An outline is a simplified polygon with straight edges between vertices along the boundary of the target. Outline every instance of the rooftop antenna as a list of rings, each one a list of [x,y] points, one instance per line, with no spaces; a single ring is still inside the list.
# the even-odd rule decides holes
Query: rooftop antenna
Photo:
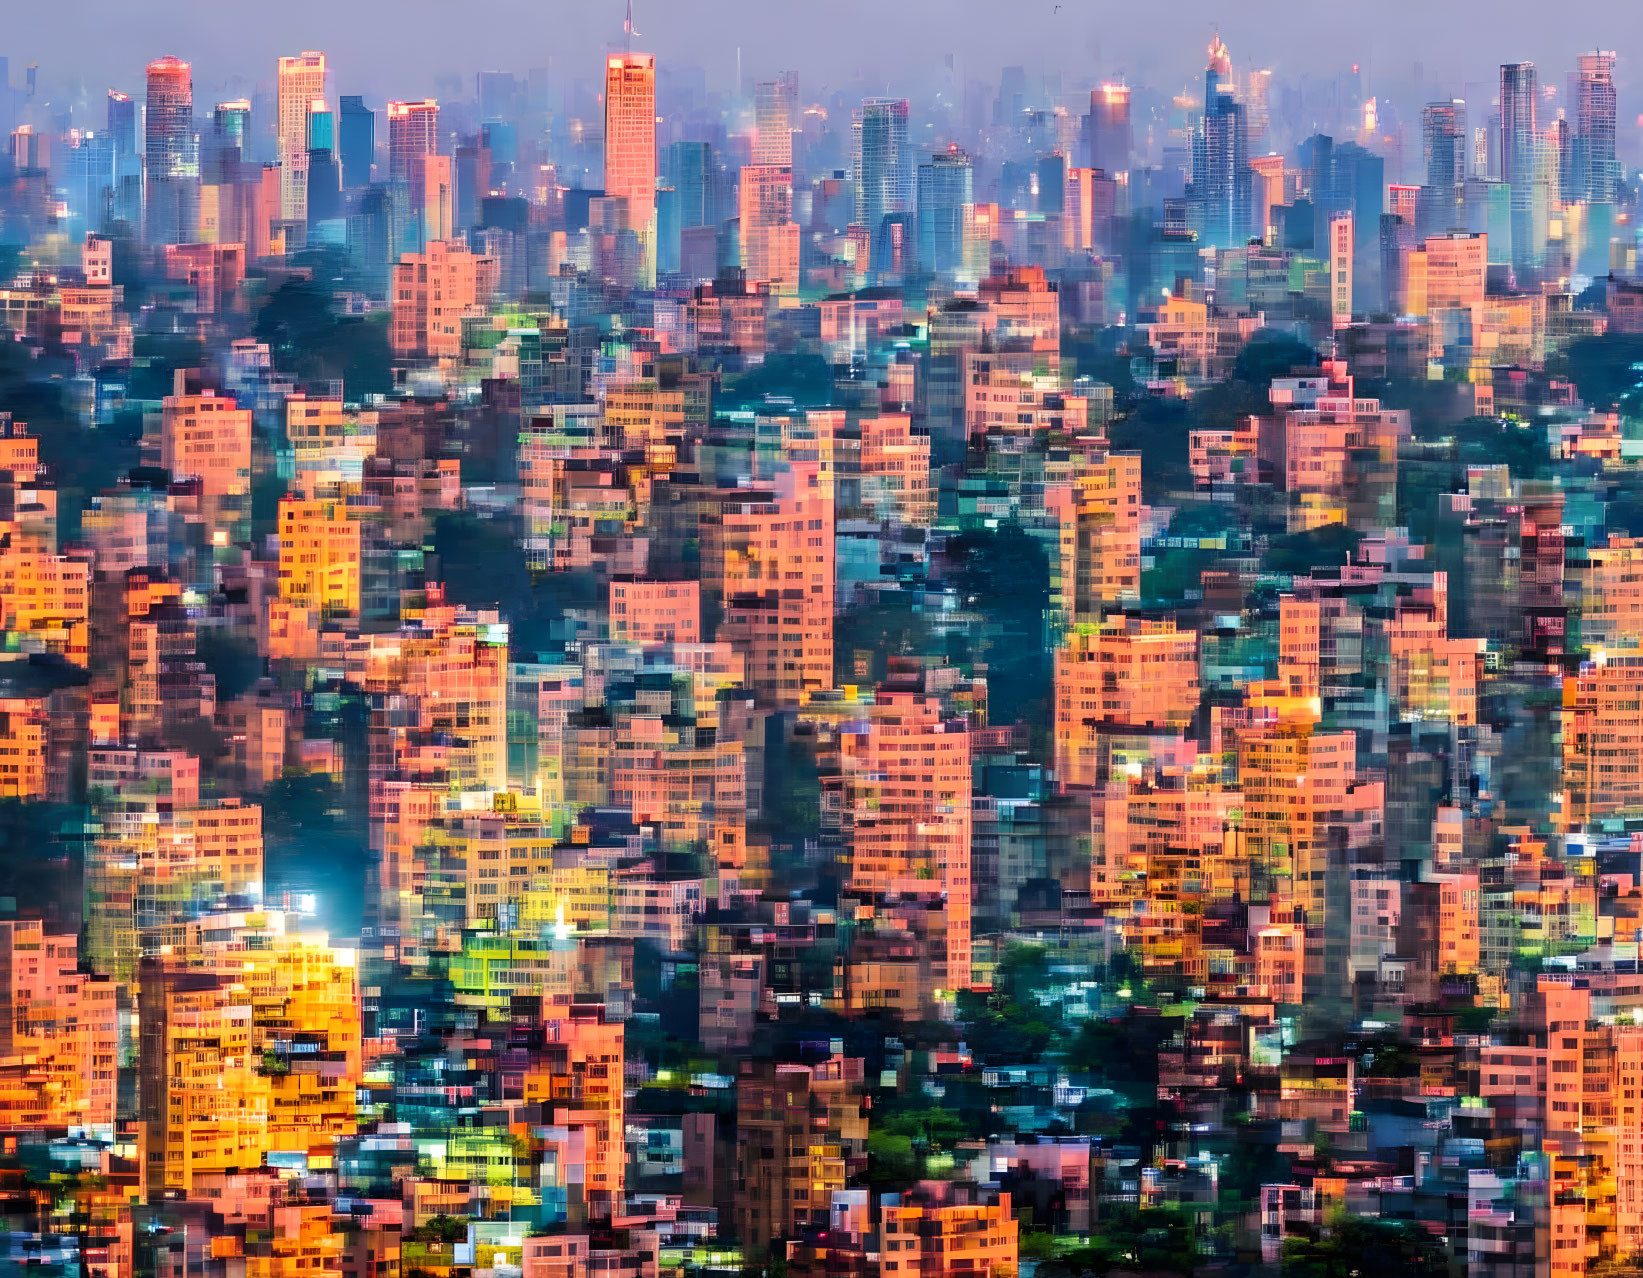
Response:
[[[634,33],[632,10],[632,0],[627,0],[624,24],[624,29],[626,52],[631,53],[632,38]]]

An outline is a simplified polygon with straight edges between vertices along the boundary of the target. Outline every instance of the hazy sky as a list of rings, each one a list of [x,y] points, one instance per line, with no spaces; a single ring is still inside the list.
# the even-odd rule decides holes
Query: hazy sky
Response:
[[[654,51],[664,63],[693,63],[705,69],[710,87],[731,85],[738,47],[749,75],[794,68],[809,85],[849,86],[859,79],[916,93],[934,80],[951,52],[963,77],[994,81],[1001,65],[1020,64],[1031,73],[1065,71],[1081,80],[1122,73],[1135,82],[1173,89],[1198,79],[1211,26],[1218,21],[1237,64],[1269,64],[1285,79],[1364,63],[1373,91],[1405,90],[1419,60],[1427,93],[1490,79],[1500,60],[1535,60],[1558,85],[1577,51],[1599,46],[1619,51],[1622,99],[1643,88],[1643,2],[1625,0],[1079,0],[636,0],[637,46]],[[334,91],[412,97],[434,93],[439,76],[491,69],[520,71],[545,64],[561,75],[588,74],[621,30],[620,0],[0,0],[0,46],[19,85],[27,62],[39,62],[42,88],[58,101],[79,82],[94,100],[110,85],[137,87],[145,60],[169,52],[192,59],[200,97],[269,81],[275,55],[318,47],[331,57]]]

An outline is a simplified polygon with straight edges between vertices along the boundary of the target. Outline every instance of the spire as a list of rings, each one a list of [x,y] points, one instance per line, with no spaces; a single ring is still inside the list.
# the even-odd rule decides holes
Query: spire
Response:
[[[1212,39],[1208,47],[1208,57],[1207,70],[1214,72],[1223,77],[1230,77],[1232,70],[1229,51],[1220,36],[1217,24],[1213,31]]]

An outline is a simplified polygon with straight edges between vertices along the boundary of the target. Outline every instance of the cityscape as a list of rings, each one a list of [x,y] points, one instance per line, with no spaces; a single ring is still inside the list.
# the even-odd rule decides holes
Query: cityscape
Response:
[[[1643,87],[1637,18],[1570,0],[1565,28],[1467,0],[1422,33],[1393,0],[1373,39],[1327,29],[1303,52],[1267,0],[1224,26],[1181,12],[954,1],[950,25],[886,4],[882,32],[799,5],[589,5],[540,51],[481,14],[374,11],[370,59],[351,3],[323,48],[285,19],[82,0],[61,7],[76,48],[48,46],[44,8],[0,20],[0,1239],[0,1273],[45,1278],[1361,1278],[1643,1278]]]

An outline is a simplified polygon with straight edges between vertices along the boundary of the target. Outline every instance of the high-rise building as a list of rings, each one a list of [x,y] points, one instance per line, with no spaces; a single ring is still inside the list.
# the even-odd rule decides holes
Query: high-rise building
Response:
[[[1249,164],[1247,130],[1243,106],[1238,102],[1233,87],[1232,68],[1227,48],[1217,33],[1209,48],[1203,116],[1193,139],[1192,181],[1189,193],[1189,208],[1195,228],[1204,242],[1219,247],[1236,246],[1253,232],[1254,176]]]
[[[627,226],[640,237],[643,256],[642,278],[653,280],[655,273],[656,148],[655,63],[654,55],[628,52],[607,58],[605,98],[605,196],[626,201]]]
[[[1109,176],[1128,171],[1134,146],[1130,112],[1130,90],[1129,85],[1106,83],[1091,91],[1089,111],[1085,118],[1085,128],[1088,162],[1090,168],[1101,170]]]
[[[149,63],[147,70],[147,96],[145,118],[147,167],[150,180],[162,180],[186,175],[193,158],[192,144],[193,106],[191,65],[173,56],[167,56]]]
[[[1424,176],[1417,206],[1417,228],[1420,235],[1440,234],[1464,226],[1464,189],[1469,167],[1470,147],[1465,101],[1460,99],[1431,102],[1422,111]]]
[[[338,122],[338,139],[343,187],[350,189],[363,188],[371,183],[375,146],[375,115],[365,104],[363,97],[350,95],[341,97]]]
[[[1424,185],[1445,190],[1462,186],[1467,176],[1468,162],[1468,140],[1466,104],[1461,98],[1429,103],[1422,111]]]
[[[155,243],[176,243],[194,239],[195,204],[192,187],[199,177],[193,126],[192,76],[190,63],[169,55],[150,63],[147,68],[146,137],[147,202],[145,209],[148,239]]]
[[[929,161],[919,166],[917,192],[917,248],[919,264],[924,269],[943,274],[959,271],[963,263],[965,206],[973,203],[973,173],[970,157],[955,145],[946,151],[933,154]]]
[[[1614,78],[1615,52],[1600,50],[1581,55],[1578,62],[1576,105],[1576,138],[1577,158],[1574,191],[1564,191],[1564,200],[1581,199],[1594,203],[1611,203],[1621,174],[1616,154],[1616,129],[1617,111]]]
[[[757,84],[755,94],[755,118],[754,163],[763,165],[792,166],[792,137],[795,84],[790,76]]]
[[[436,100],[428,99],[419,102],[389,101],[388,108],[389,179],[392,184],[411,186],[416,180],[419,163],[423,157],[438,153],[438,106]]]
[[[911,210],[913,195],[913,164],[908,135],[909,105],[907,99],[869,99],[864,101],[853,123],[854,142],[855,224],[866,229],[870,236],[876,236],[883,220],[888,215]]]
[[[419,102],[393,101],[388,102],[388,141],[389,181],[392,195],[393,223],[392,239],[396,253],[421,252],[433,237],[426,235],[426,211],[423,202],[427,187],[426,164],[438,151],[438,105],[434,99]]]
[[[739,196],[739,223],[743,267],[749,279],[766,282],[777,292],[791,292],[799,284],[799,228],[792,218],[793,193],[791,168],[783,165],[755,164],[743,167]]]
[[[1548,210],[1542,152],[1542,139],[1538,123],[1538,79],[1534,63],[1503,64],[1500,69],[1500,176],[1510,191],[1511,219],[1510,260],[1515,269],[1532,269],[1539,266],[1544,247]]]
[[[299,55],[282,57],[278,61],[276,153],[281,170],[281,219],[290,221],[307,219],[306,181],[308,168],[309,132],[308,114],[312,103],[325,95],[326,60],[322,52],[306,51]]]
[[[141,220],[142,158],[138,148],[136,102],[129,94],[110,89],[107,96],[107,131],[112,141],[114,153],[114,193],[110,221],[125,222],[135,228]]]

